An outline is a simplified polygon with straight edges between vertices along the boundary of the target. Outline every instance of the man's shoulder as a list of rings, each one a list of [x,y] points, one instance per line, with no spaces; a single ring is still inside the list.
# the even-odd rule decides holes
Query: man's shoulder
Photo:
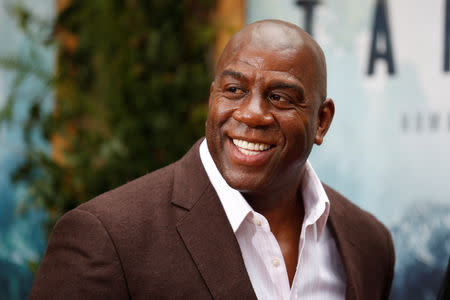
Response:
[[[174,202],[180,197],[180,192],[184,197],[183,188],[190,189],[184,185],[193,185],[192,182],[200,181],[197,175],[202,168],[198,152],[198,148],[202,140],[198,140],[182,158],[175,162],[131,181],[112,190],[106,192],[75,208],[76,211],[83,211],[89,213],[97,218],[106,226],[113,226],[118,223],[131,225],[135,224],[146,223],[147,225],[162,226],[166,225],[179,217],[176,210],[174,212],[172,202]]]
[[[347,218],[348,222],[362,226],[366,226],[383,229],[387,231],[385,225],[378,220],[374,215],[367,211],[361,208],[352,202],[346,197],[334,189],[327,185],[323,184],[325,190],[330,200],[331,204],[331,210],[336,213],[340,216],[351,216],[351,218]]]
[[[180,171],[182,170],[189,174],[191,169],[199,169],[198,147],[201,141],[200,139],[182,158],[175,162],[164,167],[142,176],[112,190],[106,192],[79,206],[77,209],[86,210],[96,215],[114,212],[116,215],[127,214],[137,215],[144,210],[146,214],[157,213],[159,209],[163,209],[169,207],[171,202],[174,185],[177,185],[176,177],[180,177]]]
[[[80,210],[85,211],[95,216],[106,224],[115,221],[123,221],[131,219],[138,220],[143,218],[148,219],[153,214],[158,214],[161,209],[168,208],[170,204],[174,173],[175,163],[167,166],[142,176],[112,190],[106,192],[78,206],[75,210]]]
[[[324,188],[330,200],[330,223],[342,255],[347,264],[351,268],[353,279],[358,282],[360,290],[369,291],[378,290],[382,294],[382,298],[387,299],[390,292],[393,276],[395,261],[394,247],[391,235],[388,229],[373,215],[357,206],[335,190],[324,184]],[[379,287],[374,285],[376,282],[380,283]]]
[[[129,207],[137,202],[146,201],[154,201],[161,198],[166,198],[171,195],[166,194],[172,185],[173,181],[174,163],[154,171],[130,181],[116,188],[102,194],[79,206],[79,208],[86,209],[93,209],[98,207],[125,206]]]
[[[371,213],[359,207],[334,189],[324,184],[324,188],[330,200],[331,205],[330,214],[333,229],[345,232],[351,242],[357,244],[361,247],[366,248],[371,251],[378,249],[383,252],[387,250],[393,252],[393,246],[391,234],[387,227],[381,222]],[[388,254],[393,256],[393,253]]]

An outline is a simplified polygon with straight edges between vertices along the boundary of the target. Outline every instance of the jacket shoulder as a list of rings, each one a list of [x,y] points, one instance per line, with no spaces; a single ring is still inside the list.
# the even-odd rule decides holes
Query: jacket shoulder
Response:
[[[76,210],[81,210],[86,211],[95,216],[103,223],[105,227],[113,227],[117,224],[122,224],[128,226],[132,226],[148,220],[158,221],[158,218],[152,217],[161,215],[161,210],[165,211],[169,210],[172,193],[174,167],[176,163],[174,163],[133,180],[121,186],[106,192],[77,207]]]
[[[395,256],[394,248],[392,238],[390,233],[386,226],[379,221],[375,216],[357,206],[335,190],[324,184],[324,188],[330,200],[331,205],[330,216],[330,221],[344,260],[349,264],[353,265],[358,275],[356,280],[360,281],[359,287],[361,292],[373,291],[373,286],[378,286],[377,291],[379,292],[382,299],[387,299],[391,289],[394,274]],[[353,249],[348,251],[344,249]]]
[[[368,234],[371,233],[378,233],[382,239],[386,234],[390,235],[389,231],[384,224],[379,221],[374,215],[363,209],[362,209],[334,189],[325,184],[323,184],[325,190],[330,200],[333,213],[337,214],[337,215],[346,217],[346,224],[351,227],[355,230],[359,228],[360,229]]]
[[[88,209],[99,207],[122,205],[129,207],[137,202],[151,200],[155,201],[155,200],[169,197],[168,192],[173,183],[173,175],[174,163],[167,166],[142,176],[112,190],[106,192],[81,205],[79,208]]]
[[[195,176],[197,169],[202,169],[198,149],[202,140],[200,138],[182,158],[175,162],[129,182],[119,187],[104,193],[81,205],[77,209],[86,210],[97,216],[112,214],[118,216],[122,215],[139,216],[144,213],[147,219],[151,215],[165,214],[171,206],[171,202],[173,194],[178,181],[182,180],[183,183],[190,179],[196,181],[196,179],[190,178]]]

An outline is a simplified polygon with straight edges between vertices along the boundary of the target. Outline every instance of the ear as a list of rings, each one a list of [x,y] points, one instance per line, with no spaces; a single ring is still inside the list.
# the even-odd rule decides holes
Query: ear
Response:
[[[331,124],[334,115],[335,109],[334,103],[331,98],[327,98],[321,105],[319,109],[317,123],[316,135],[315,136],[314,143],[318,145],[321,145],[326,134]]]

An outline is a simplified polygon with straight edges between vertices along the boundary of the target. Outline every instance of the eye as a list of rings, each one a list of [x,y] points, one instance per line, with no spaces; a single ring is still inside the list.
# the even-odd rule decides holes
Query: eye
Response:
[[[235,86],[230,86],[225,88],[225,94],[226,94],[228,98],[239,98],[246,94],[245,90],[239,87]]]
[[[268,96],[268,100],[276,107],[280,108],[281,109],[285,109],[290,108],[294,105],[293,102],[289,96],[284,95],[277,93],[270,93]]]
[[[240,88],[232,86],[232,87],[227,88],[226,90],[229,92],[235,94],[244,92],[240,89]]]
[[[284,98],[283,97],[277,94],[271,94],[269,97],[270,100],[275,101],[280,101]]]
[[[285,96],[287,95],[282,95],[278,93],[270,93],[268,97],[270,101],[280,103],[285,103],[287,104],[292,102],[290,98],[291,97]]]

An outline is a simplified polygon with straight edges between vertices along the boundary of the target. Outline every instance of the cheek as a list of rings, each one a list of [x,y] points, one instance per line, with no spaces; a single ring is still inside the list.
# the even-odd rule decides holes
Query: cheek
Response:
[[[295,111],[292,113],[284,116],[284,121],[280,125],[285,136],[288,150],[294,155],[299,156],[305,155],[305,153],[309,151],[313,142],[315,134],[313,117],[311,115],[301,112]]]
[[[231,118],[234,110],[233,104],[228,101],[219,98],[213,100],[214,102],[211,106],[209,111],[208,118],[208,122],[210,121],[212,126],[217,129],[221,127],[225,122]]]
[[[227,102],[222,100],[220,98],[216,99],[213,99],[210,106],[207,119],[206,126],[206,130],[207,138],[217,138],[221,136],[221,129],[223,129],[225,123],[232,117],[233,109]]]

